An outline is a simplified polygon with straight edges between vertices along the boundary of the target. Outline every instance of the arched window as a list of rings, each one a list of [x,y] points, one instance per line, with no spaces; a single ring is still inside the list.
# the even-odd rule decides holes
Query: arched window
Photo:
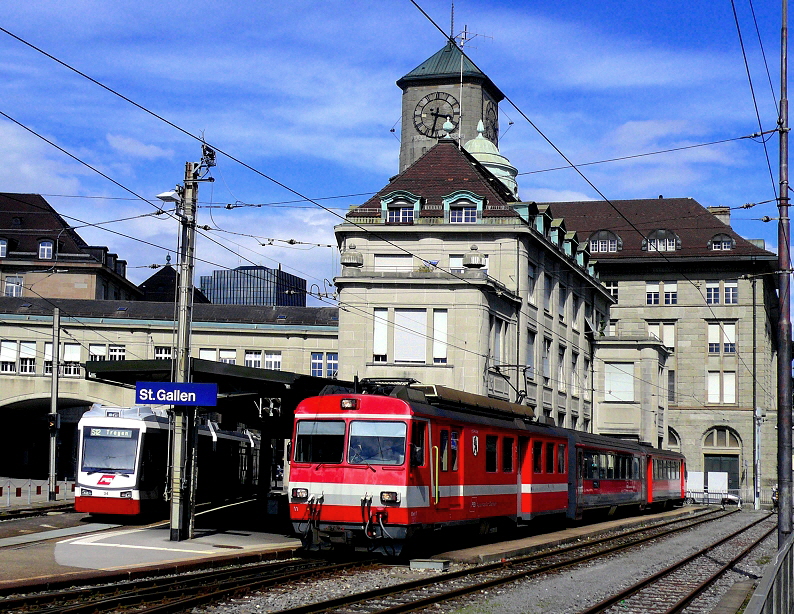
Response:
[[[714,236],[708,243],[708,249],[714,251],[727,251],[732,250],[735,246],[735,242],[733,238],[726,234],[722,233]]]
[[[608,253],[621,251],[623,246],[622,241],[616,234],[608,230],[599,230],[591,235],[589,238],[590,253]]]
[[[703,448],[717,448],[738,451],[741,447],[741,443],[737,434],[732,430],[726,427],[716,427],[709,430],[704,437],[703,444]]]
[[[419,218],[420,198],[412,193],[402,190],[398,190],[382,197],[381,202],[381,210],[384,221],[389,224],[413,224],[415,219]]]
[[[677,452],[681,453],[681,441],[679,436],[675,430],[671,428],[668,428],[668,449]]]
[[[665,229],[657,229],[648,234],[647,238],[642,241],[642,249],[649,252],[654,251],[659,252],[681,250],[681,240],[673,231]]]

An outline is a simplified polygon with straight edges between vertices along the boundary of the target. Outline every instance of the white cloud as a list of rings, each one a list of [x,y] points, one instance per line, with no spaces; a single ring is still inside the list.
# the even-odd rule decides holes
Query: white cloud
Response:
[[[173,150],[168,149],[164,149],[155,145],[147,145],[133,138],[111,134],[107,134],[106,138],[108,143],[112,148],[120,153],[133,157],[142,158],[149,160],[160,158],[172,158],[174,154]]]

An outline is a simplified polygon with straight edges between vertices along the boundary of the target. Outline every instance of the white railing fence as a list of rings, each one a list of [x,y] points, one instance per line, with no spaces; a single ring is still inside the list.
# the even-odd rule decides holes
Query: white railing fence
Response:
[[[32,504],[49,502],[49,480],[19,479],[0,477],[0,509]],[[56,482],[56,501],[65,502],[74,500],[74,481],[60,480]]]
[[[747,605],[744,611],[745,614],[790,614],[794,609],[794,557],[792,553],[792,546],[794,535],[791,535],[786,541],[782,549],[778,551],[774,563],[768,567]]]

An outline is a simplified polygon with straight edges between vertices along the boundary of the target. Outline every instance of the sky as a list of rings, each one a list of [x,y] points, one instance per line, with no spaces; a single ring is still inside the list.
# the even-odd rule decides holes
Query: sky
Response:
[[[314,293],[329,294],[340,265],[333,232],[350,206],[363,203],[398,172],[401,93],[395,82],[445,45],[448,31],[471,33],[465,51],[508,98],[500,104],[500,150],[519,171],[520,199],[536,201],[692,197],[705,206],[731,206],[733,228],[745,238],[765,238],[768,250],[777,250],[777,223],[760,220],[777,217],[778,135],[769,134],[766,142],[743,137],[775,128],[779,95],[780,3],[735,1],[738,31],[731,2],[580,0],[456,0],[452,25],[450,1],[416,0],[443,33],[409,0],[218,1],[114,3],[82,0],[3,3],[1,14],[0,50],[0,192],[41,193],[90,245],[106,245],[128,262],[128,278],[139,284],[170,256],[176,263],[177,222],[154,214],[160,203],[154,197],[182,182],[186,162],[199,162],[202,149],[194,134],[247,166],[219,152],[211,181],[199,185],[198,225],[211,227],[197,241],[196,280],[216,269],[257,264],[303,276]],[[725,140],[729,142],[601,164],[587,163]],[[589,182],[572,170],[547,170],[567,164],[555,147],[578,166]],[[89,80],[86,76],[129,99],[134,105]],[[309,305],[334,305],[323,296]],[[82,76],[42,52],[87,75]]]

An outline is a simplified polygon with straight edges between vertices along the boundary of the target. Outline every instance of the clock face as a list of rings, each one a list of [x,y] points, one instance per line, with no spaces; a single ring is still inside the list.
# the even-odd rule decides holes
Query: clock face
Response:
[[[489,100],[486,104],[484,121],[485,129],[484,137],[496,145],[498,144],[498,116],[496,104]]]
[[[451,94],[444,92],[434,92],[425,96],[417,103],[414,113],[414,124],[418,132],[432,138],[439,138],[446,132],[443,128],[444,123],[448,120],[453,124],[453,131],[457,128],[460,118],[460,105],[456,98]]]

